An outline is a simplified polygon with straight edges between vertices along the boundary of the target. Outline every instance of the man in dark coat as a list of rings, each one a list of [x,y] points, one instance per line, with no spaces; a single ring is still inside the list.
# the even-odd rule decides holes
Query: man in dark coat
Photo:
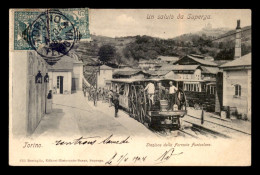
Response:
[[[113,98],[113,102],[115,109],[115,117],[118,117],[119,101],[119,95],[116,93],[115,92]]]
[[[164,86],[163,87],[160,81],[158,84],[158,89],[159,93],[158,96],[159,100],[163,100],[164,99],[166,90]]]
[[[97,89],[93,88],[92,90],[92,94],[94,103],[94,106],[97,106],[98,94],[98,93]]]
[[[83,88],[84,97],[86,97],[86,87]]]

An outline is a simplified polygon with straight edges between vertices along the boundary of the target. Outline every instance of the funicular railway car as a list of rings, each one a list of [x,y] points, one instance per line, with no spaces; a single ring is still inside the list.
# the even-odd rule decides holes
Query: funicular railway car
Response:
[[[174,103],[175,107],[169,106],[170,102],[169,93],[169,82],[172,81],[178,89],[179,83],[171,79],[111,79],[112,85],[112,89],[114,92],[119,94],[119,103],[120,107],[127,111],[131,117],[148,126],[154,129],[168,129],[172,130],[175,129],[179,129],[181,125],[180,122],[180,118],[184,116],[187,112],[186,107],[186,98],[183,90],[179,88],[176,92],[174,97],[175,101]],[[153,102],[145,89],[148,83],[153,83],[155,88],[153,98]]]
[[[183,83],[183,89],[185,93],[187,101],[187,106],[192,107],[193,107],[196,109],[202,109],[202,108],[207,111],[212,112],[215,110],[215,99],[216,87],[216,83],[209,83],[202,81],[196,81],[190,82],[192,81],[187,82],[187,81]],[[180,80],[179,82],[184,82]]]

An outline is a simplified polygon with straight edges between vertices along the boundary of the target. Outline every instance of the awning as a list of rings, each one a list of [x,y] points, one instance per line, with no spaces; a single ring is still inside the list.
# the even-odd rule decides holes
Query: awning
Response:
[[[185,81],[184,84],[200,84],[200,82],[194,81]]]

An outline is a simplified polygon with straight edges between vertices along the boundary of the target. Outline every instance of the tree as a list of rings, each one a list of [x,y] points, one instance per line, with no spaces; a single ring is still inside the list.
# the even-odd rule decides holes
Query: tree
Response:
[[[115,55],[115,59],[118,66],[121,64],[125,63],[124,62],[122,59],[122,57],[120,53],[116,52]]]
[[[226,49],[222,50],[219,52],[218,53],[216,56],[215,60],[233,60],[234,58],[234,53],[235,49],[233,48],[228,49],[224,48]]]
[[[98,52],[99,59],[102,63],[106,63],[114,59],[114,58],[116,54],[116,50],[114,46],[108,45],[105,45],[101,46]]]

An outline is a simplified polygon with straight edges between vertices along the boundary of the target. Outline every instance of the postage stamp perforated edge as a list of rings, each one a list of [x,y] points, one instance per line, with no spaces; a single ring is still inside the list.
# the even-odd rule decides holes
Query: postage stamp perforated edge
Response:
[[[28,27],[40,14],[44,12],[44,9],[10,9],[9,14],[11,18],[12,16],[13,18],[13,22],[10,17],[9,22],[12,27],[11,22],[14,23],[13,32],[13,49],[16,50],[31,50],[33,49],[27,41],[23,39],[22,34],[23,36],[23,33]],[[89,23],[89,9],[87,8],[73,8],[71,9],[57,9],[62,13],[68,18],[70,19],[77,31],[79,31],[79,32],[81,36],[80,40],[88,39],[90,38]]]

